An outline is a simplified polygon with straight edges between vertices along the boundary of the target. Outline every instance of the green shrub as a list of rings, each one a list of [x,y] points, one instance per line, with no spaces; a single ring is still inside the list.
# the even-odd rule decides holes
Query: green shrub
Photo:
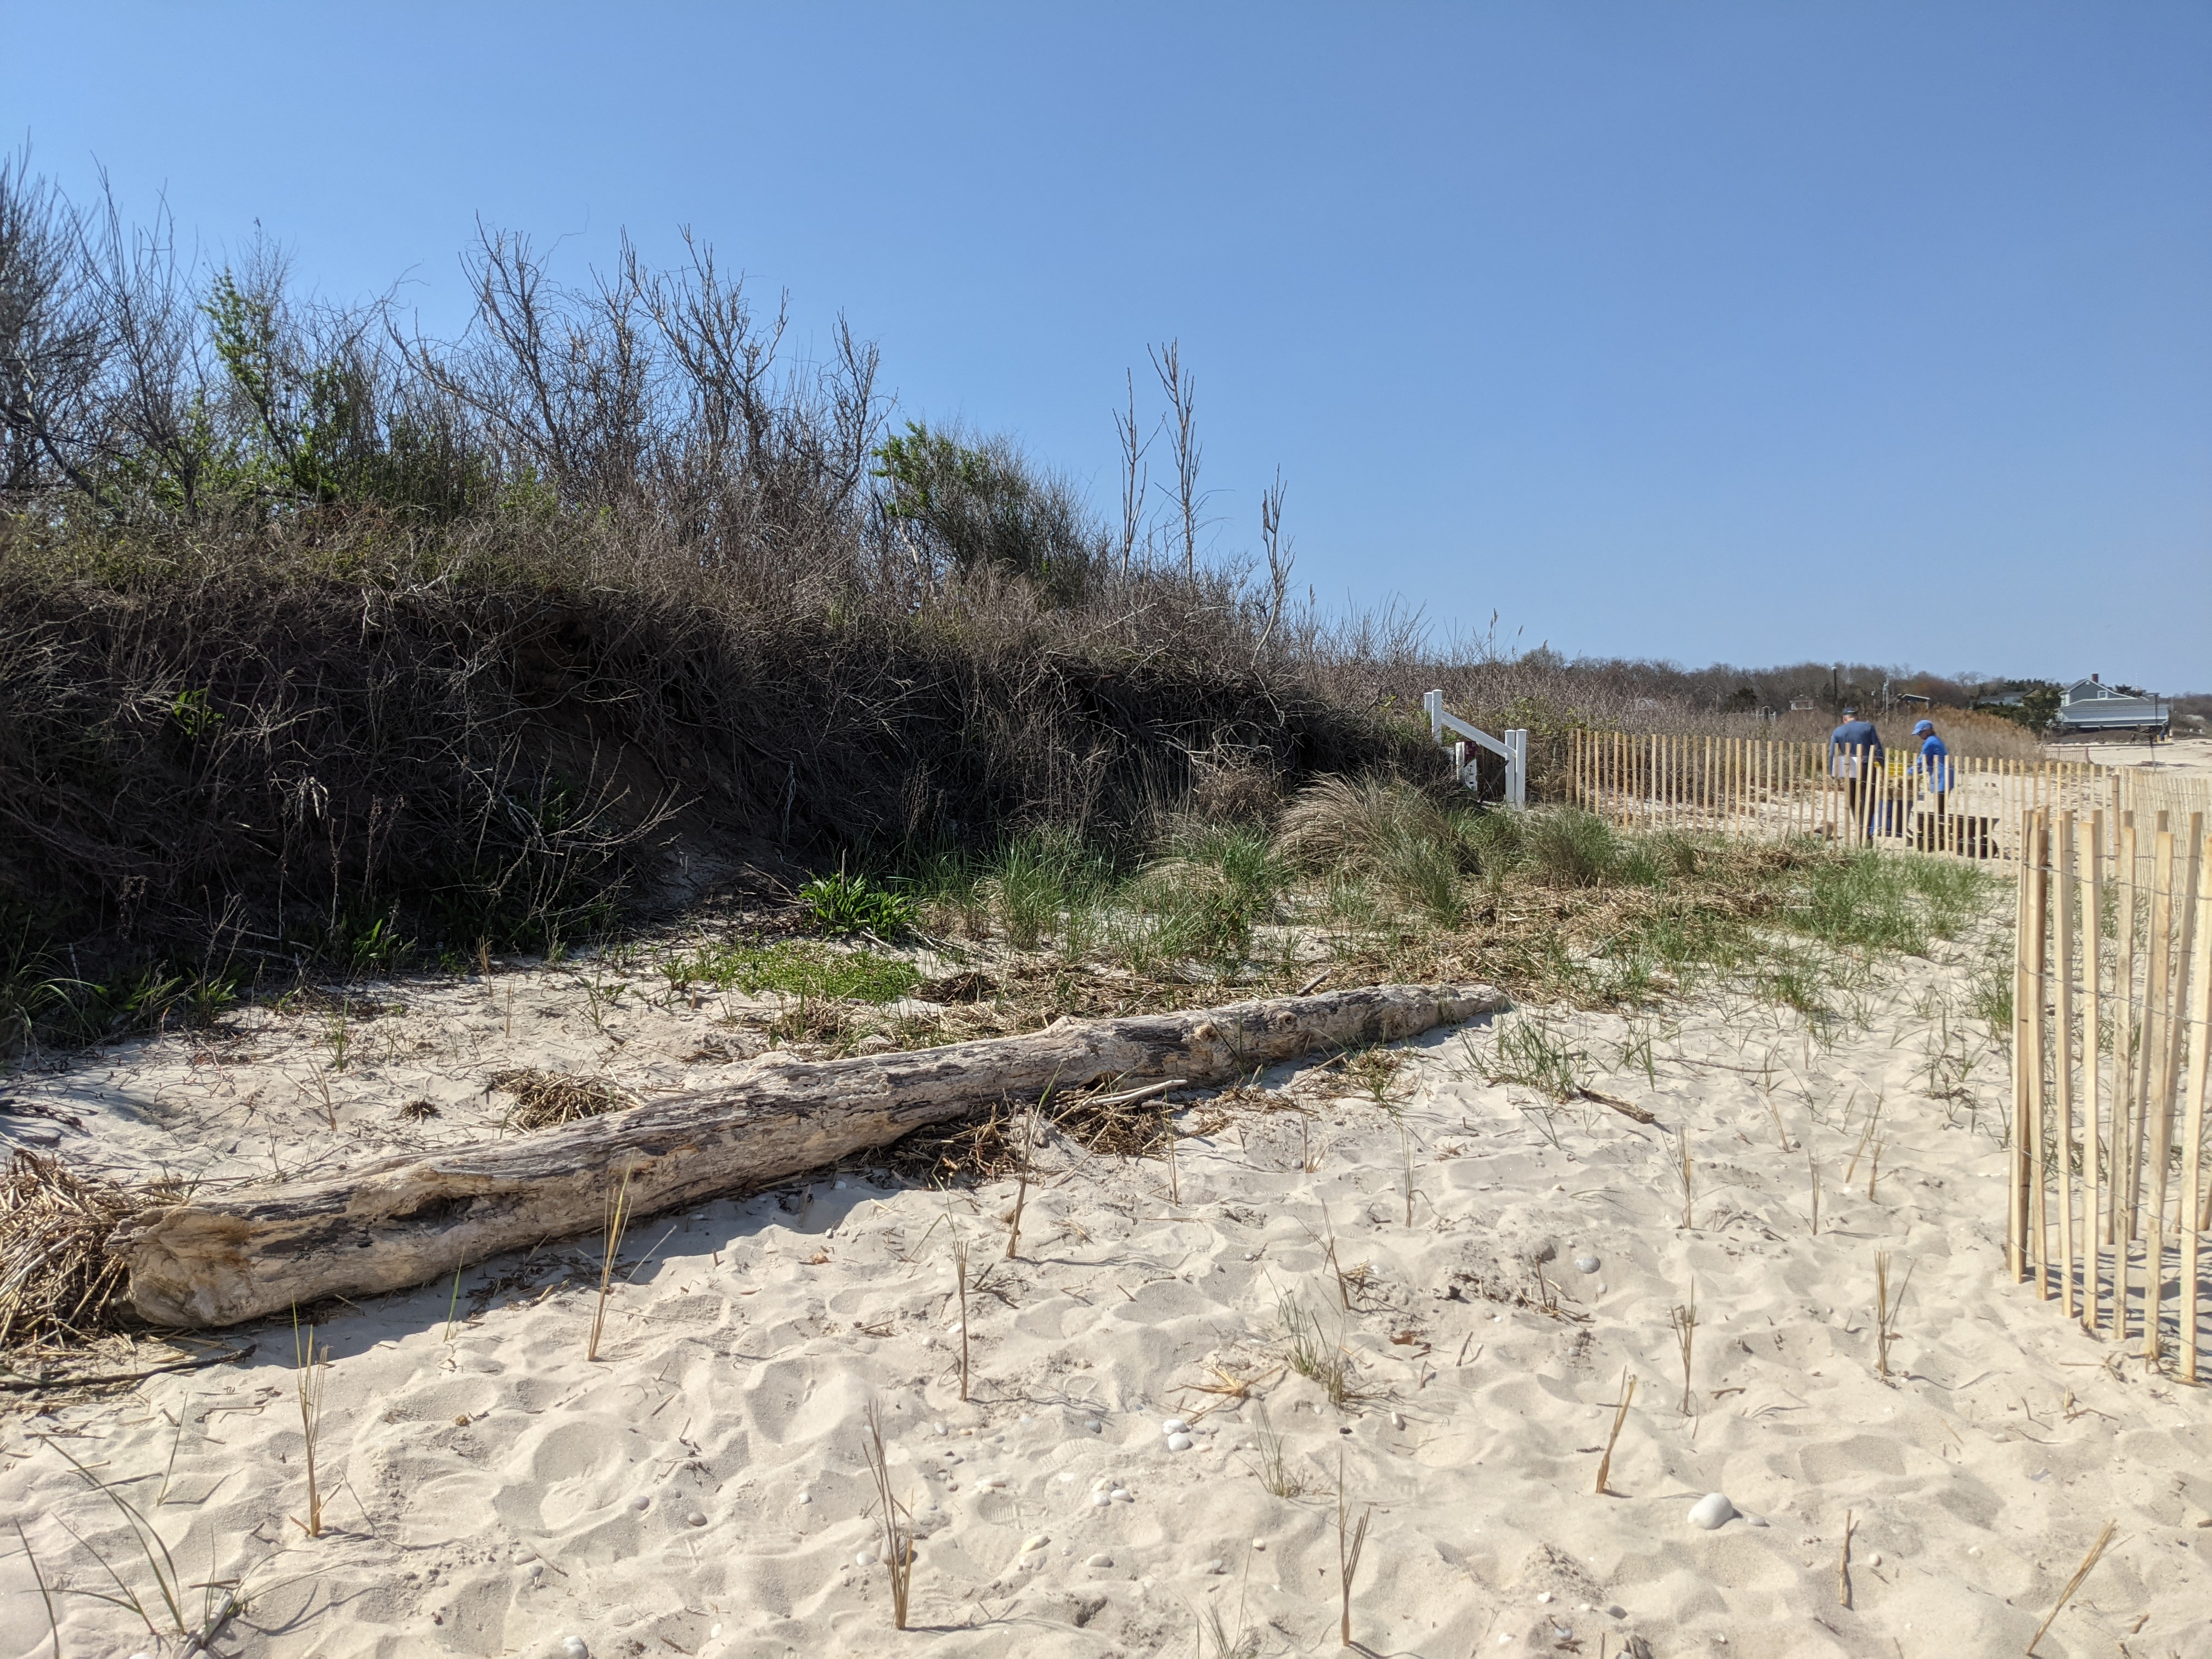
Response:
[[[1609,826],[1594,814],[1572,807],[1553,807],[1531,813],[1522,836],[1528,864],[1541,879],[1556,885],[1587,886],[1598,884],[1613,872],[1623,854],[1622,844]]]
[[[848,874],[842,870],[813,878],[799,888],[797,900],[819,930],[836,935],[862,931],[889,936],[912,927],[916,908],[912,897],[872,884],[865,874]]]

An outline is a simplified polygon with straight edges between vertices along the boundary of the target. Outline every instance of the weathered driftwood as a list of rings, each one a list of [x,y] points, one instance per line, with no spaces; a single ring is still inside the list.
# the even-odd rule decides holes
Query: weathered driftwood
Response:
[[[818,1063],[770,1054],[714,1087],[483,1146],[393,1158],[328,1177],[249,1189],[143,1210],[112,1237],[129,1263],[127,1304],[140,1318],[165,1326],[225,1326],[330,1296],[374,1294],[425,1284],[501,1251],[598,1228],[611,1188],[627,1172],[630,1212],[638,1215],[759,1188],[1002,1098],[1018,1100],[1109,1081],[1172,1077],[1213,1084],[1316,1050],[1402,1038],[1505,1007],[1504,996],[1486,985],[1416,985],[1369,988],[1130,1018],[1057,1022],[1043,1032]]]

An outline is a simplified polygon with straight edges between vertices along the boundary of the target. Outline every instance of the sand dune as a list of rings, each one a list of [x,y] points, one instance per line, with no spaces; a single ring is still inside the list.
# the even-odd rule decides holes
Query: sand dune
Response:
[[[623,1258],[599,1362],[584,1360],[600,1263],[592,1240],[492,1261],[448,1285],[339,1311],[318,1334],[332,1349],[319,1450],[327,1531],[310,1540],[289,1328],[261,1328],[253,1358],[7,1419],[0,1448],[0,1523],[19,1523],[48,1577],[110,1590],[76,1530],[136,1583],[149,1581],[118,1513],[46,1441],[53,1437],[143,1510],[190,1583],[245,1575],[251,1597],[216,1651],[297,1656],[590,1655],[1188,1655],[1338,1652],[1338,1490],[1371,1522],[1352,1601],[1354,1639],[1376,1654],[1599,1653],[1942,1656],[2019,1653],[2106,1520],[2118,1539],[2039,1649],[2045,1656],[2212,1653],[2212,1408],[2001,1279],[2003,1058],[1959,1034],[1971,946],[1896,967],[1829,1046],[1770,1007],[1717,997],[1651,1018],[1525,1012],[1658,1124],[1492,1080],[1499,1022],[1410,1044],[1382,1103],[1334,1069],[1271,1076],[1279,1101],[1187,1106],[1176,1169],[1046,1146],[1013,1260],[1003,1259],[1014,1184],[934,1193],[857,1167],[744,1200],[639,1222]],[[483,1077],[512,1063],[605,1071],[632,1089],[676,1085],[720,1008],[627,1009],[603,1036],[557,975],[519,975],[512,1036],[501,986],[409,992],[410,1010],[366,1024],[326,1110],[309,1062],[327,1047],[311,1018],[254,1015],[228,1052],[172,1037],[11,1086],[85,1126],[10,1117],[120,1166],[264,1172],[483,1130],[501,1111]],[[861,1429],[872,1400],[919,1533],[910,1631],[894,1635]],[[71,1593],[56,1599],[67,1655],[161,1653],[129,1612]],[[0,1656],[48,1653],[47,1617],[23,1556],[0,1560]],[[1887,1382],[1876,1375],[1875,1252],[1911,1269]],[[970,1241],[972,1400],[960,1401],[953,1234]],[[1604,1497],[1591,1490],[1624,1372],[1639,1380]],[[1671,1311],[1694,1291],[1697,1322],[1687,1404]],[[1705,1493],[1725,1492],[1742,1516],[1707,1532],[1686,1516]],[[1878,1101],[1879,1174],[1852,1158]],[[1691,1145],[1689,1226],[1670,1135]],[[1838,1592],[1846,1515],[1854,1522],[1848,1607]],[[1811,1232],[1809,1156],[1824,1171],[1820,1231]]]

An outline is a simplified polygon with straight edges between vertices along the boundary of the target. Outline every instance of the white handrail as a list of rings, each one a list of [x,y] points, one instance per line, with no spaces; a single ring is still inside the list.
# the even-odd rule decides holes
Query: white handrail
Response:
[[[1426,692],[1422,702],[1431,723],[1432,739],[1443,746],[1447,729],[1462,738],[1474,741],[1502,757],[1506,763],[1505,804],[1513,810],[1525,810],[1528,732],[1524,728],[1509,729],[1501,739],[1449,714],[1443,707],[1443,694],[1440,688]],[[1475,769],[1471,763],[1459,765],[1462,782],[1470,788],[1476,787]]]

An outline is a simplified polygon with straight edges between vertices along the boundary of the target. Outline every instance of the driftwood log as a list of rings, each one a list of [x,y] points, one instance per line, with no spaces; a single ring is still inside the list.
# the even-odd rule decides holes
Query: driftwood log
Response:
[[[627,1175],[629,1212],[638,1215],[756,1189],[998,1101],[1030,1099],[1107,1082],[1171,1077],[1215,1085],[1309,1053],[1403,1038],[1507,1006],[1502,994],[1483,985],[1397,985],[1244,1002],[1212,1009],[1090,1022],[1063,1018],[1041,1032],[908,1052],[814,1062],[773,1054],[752,1060],[717,1086],[486,1145],[392,1158],[326,1177],[250,1188],[142,1210],[111,1239],[128,1263],[127,1305],[149,1323],[181,1327],[228,1326],[331,1296],[380,1293],[427,1284],[500,1252],[599,1228],[611,1190]]]

